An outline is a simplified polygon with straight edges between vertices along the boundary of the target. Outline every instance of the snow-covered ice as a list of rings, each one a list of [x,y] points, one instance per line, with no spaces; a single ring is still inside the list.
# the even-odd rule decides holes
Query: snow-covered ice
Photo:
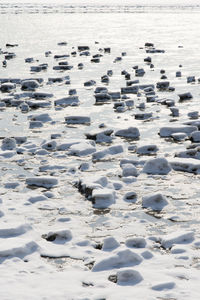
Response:
[[[200,217],[199,198],[200,150],[199,91],[200,76],[199,65],[199,0],[173,0],[93,0],[75,1],[35,0],[2,0],[0,4],[0,121],[0,217],[1,221],[0,230],[0,300],[70,299],[104,299],[109,300],[133,299],[141,300],[147,299],[199,300],[200,235],[199,224]]]

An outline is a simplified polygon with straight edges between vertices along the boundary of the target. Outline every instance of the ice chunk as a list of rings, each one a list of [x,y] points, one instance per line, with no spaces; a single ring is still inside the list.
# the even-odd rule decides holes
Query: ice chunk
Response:
[[[58,241],[61,240],[68,241],[72,239],[72,234],[70,230],[64,229],[58,229],[60,230],[51,231],[46,234],[45,233],[42,237],[48,241],[56,241],[54,240]]]
[[[151,159],[147,161],[144,165],[143,170],[144,173],[151,174],[155,174],[164,175],[168,174],[171,170],[170,164],[168,162],[165,158],[154,158],[156,159]]]
[[[174,140],[179,141],[183,141],[187,139],[188,137],[188,135],[184,133],[177,133],[179,132],[171,134],[171,136]]]
[[[132,165],[134,164],[123,164],[122,167],[123,171],[122,172],[122,176],[125,177],[132,176],[136,176],[134,177],[138,176],[138,172],[135,166]]]
[[[142,251],[141,256],[145,259],[149,259],[153,258],[153,254],[149,251],[147,250],[143,252]]]
[[[39,201],[44,201],[49,199],[45,196],[43,195],[37,195],[35,196],[31,196],[28,200],[29,202],[34,203],[38,202]]]
[[[181,126],[168,127],[164,127],[160,128],[160,136],[163,137],[169,137],[174,133],[187,133],[185,134],[189,135],[193,132],[198,130],[199,129],[195,126],[179,125]]]
[[[124,201],[131,202],[135,203],[137,200],[137,196],[136,192],[127,192],[124,196]]]
[[[135,139],[139,138],[140,134],[138,128],[134,127],[130,127],[127,129],[122,129],[115,132],[115,135],[118,136],[126,138],[131,138]]]
[[[192,132],[192,134],[190,136],[191,140],[194,142],[200,142],[200,131],[196,131]]]
[[[179,101],[183,101],[192,99],[193,97],[191,93],[189,92],[185,92],[187,93],[183,93],[178,95],[179,97]]]
[[[52,119],[49,115],[48,113],[44,113],[40,114],[36,114],[28,116],[28,119],[32,120],[30,121],[34,121],[47,122],[52,121]]]
[[[57,145],[56,141],[52,140],[54,141],[51,140],[49,141],[48,141],[42,144],[42,148],[48,150],[55,150],[57,146]]]
[[[96,150],[96,149],[91,143],[87,142],[83,142],[76,144],[72,145],[69,149],[69,155],[82,156],[86,156],[91,154],[95,152]]]
[[[158,149],[157,145],[151,144],[150,145],[146,145],[138,147],[137,149],[137,153],[142,155],[149,154],[153,154],[157,152],[158,150]]]
[[[199,160],[191,158],[175,158],[170,160],[170,164],[173,170],[174,169],[176,171],[180,171],[187,172],[191,173],[198,174],[200,173],[200,164]]]
[[[14,150],[16,147],[16,140],[13,138],[5,138],[2,140],[2,144],[1,148],[3,151],[8,150]]]
[[[98,160],[102,159],[107,156],[112,155],[116,155],[121,153],[125,151],[124,150],[123,145],[117,145],[109,147],[104,150],[98,151],[94,153],[93,152],[92,158],[93,156],[93,160]]]
[[[30,129],[36,128],[40,128],[43,127],[43,123],[40,121],[30,121],[29,126]]]
[[[18,185],[19,187],[19,182],[7,182],[9,183],[5,183],[4,186],[5,188],[10,189],[15,189]]]
[[[144,238],[140,237],[135,237],[131,238],[128,238],[125,243],[127,247],[134,248],[145,248],[146,244],[146,242]]]
[[[24,80],[23,82],[22,80],[21,89],[23,90],[34,91],[35,89],[39,87],[39,85],[37,81],[35,80]]]
[[[49,177],[46,176],[42,177],[31,177],[26,179],[26,184],[30,186],[37,186],[46,188],[50,188],[56,186],[58,184],[58,180],[56,178],[52,177]]]
[[[54,103],[55,106],[60,106],[64,107],[71,106],[79,105],[80,103],[79,98],[76,96],[70,96],[72,97],[67,97],[55,100]]]
[[[15,154],[16,156],[16,151],[2,151],[4,152],[0,152],[0,157],[5,158],[10,158],[14,156]]]
[[[149,196],[144,196],[142,199],[142,206],[146,208],[150,208],[154,210],[162,210],[164,206],[165,206],[169,203],[168,202],[165,196],[164,196],[160,193],[154,193],[156,194],[147,195]]]
[[[97,261],[94,265],[92,269],[92,271],[96,272],[97,271],[102,271],[111,269],[115,268],[119,268],[133,266],[137,265],[141,263],[143,259],[137,254],[128,249],[127,250],[123,250],[118,252],[114,255],[111,255],[110,257]]]
[[[91,120],[90,117],[84,116],[67,116],[69,117],[65,117],[65,122],[68,124],[90,124]]]
[[[105,208],[114,203],[115,199],[115,194],[113,190],[111,189],[105,188],[101,188],[103,189],[93,189],[92,193],[92,197],[94,200],[94,207],[97,208]]]

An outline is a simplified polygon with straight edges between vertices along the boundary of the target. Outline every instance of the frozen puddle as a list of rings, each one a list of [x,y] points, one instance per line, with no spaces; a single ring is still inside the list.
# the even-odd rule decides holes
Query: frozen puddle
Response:
[[[137,13],[129,14],[123,12],[147,11],[140,7],[107,5],[76,6],[63,4],[6,4],[0,4],[0,24],[8,33],[0,32],[0,172],[0,250],[1,286],[0,299],[82,299],[120,299],[199,300],[200,238],[200,192],[199,185],[200,163],[200,143],[199,94],[200,73],[197,61],[199,56],[199,13],[197,9],[176,7],[174,14],[166,12],[172,8],[148,8],[148,13]]]

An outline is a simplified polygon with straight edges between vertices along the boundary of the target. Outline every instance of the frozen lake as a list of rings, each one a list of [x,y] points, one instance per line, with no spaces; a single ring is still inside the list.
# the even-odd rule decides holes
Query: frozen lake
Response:
[[[0,160],[1,179],[0,184],[0,214],[1,218],[0,235],[0,256],[1,284],[0,299],[89,299],[149,299],[170,300],[199,299],[200,237],[200,191],[199,184],[200,164],[199,77],[200,13],[198,2],[167,1],[163,7],[155,0],[149,6],[144,0],[141,4],[135,1],[133,6],[128,0],[124,4],[91,2],[83,4],[78,1],[74,3],[57,2],[41,3],[2,1],[0,7],[0,134],[1,141]],[[98,87],[107,89],[98,97],[94,90]],[[143,70],[143,74],[137,75],[137,69]]]

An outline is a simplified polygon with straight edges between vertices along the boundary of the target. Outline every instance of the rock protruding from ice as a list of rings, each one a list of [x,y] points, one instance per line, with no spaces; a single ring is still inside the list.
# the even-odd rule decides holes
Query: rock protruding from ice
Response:
[[[133,285],[137,284],[143,280],[143,278],[139,272],[135,270],[129,269],[124,269],[126,270],[121,270],[117,272],[117,284],[120,285],[124,285],[122,286],[129,285]]]
[[[151,208],[151,209],[160,211],[161,210],[165,207],[164,206],[168,205],[168,202],[165,196],[160,193],[154,193],[156,194],[151,194],[143,197],[142,200],[142,206],[145,208]]]
[[[156,159],[151,159],[147,161],[144,165],[143,170],[144,173],[151,174],[165,175],[169,173],[171,171],[171,167],[167,160],[164,158],[154,158]]]
[[[120,246],[119,242],[113,237],[108,237],[103,240],[103,245],[102,250],[106,251],[110,251]]]
[[[29,186],[35,186],[47,188],[51,188],[57,185],[58,183],[58,182],[57,178],[45,176],[43,177],[39,176],[41,177],[31,177],[26,179],[26,184]]]
[[[92,269],[92,271],[100,271],[109,270],[115,268],[119,268],[133,266],[137,265],[141,263],[143,259],[137,254],[128,249],[127,250],[123,250],[118,252],[114,255],[111,255],[110,257],[103,259],[100,260],[95,263]]]
[[[194,232],[192,231],[177,231],[170,234],[164,236],[164,238],[161,238],[161,245],[166,249],[171,248],[173,245],[178,244],[186,244],[191,243],[194,239]]]
[[[134,127],[130,127],[127,129],[122,129],[115,132],[115,135],[121,137],[134,139],[138,139],[140,135],[140,133],[138,129],[139,128]]]

